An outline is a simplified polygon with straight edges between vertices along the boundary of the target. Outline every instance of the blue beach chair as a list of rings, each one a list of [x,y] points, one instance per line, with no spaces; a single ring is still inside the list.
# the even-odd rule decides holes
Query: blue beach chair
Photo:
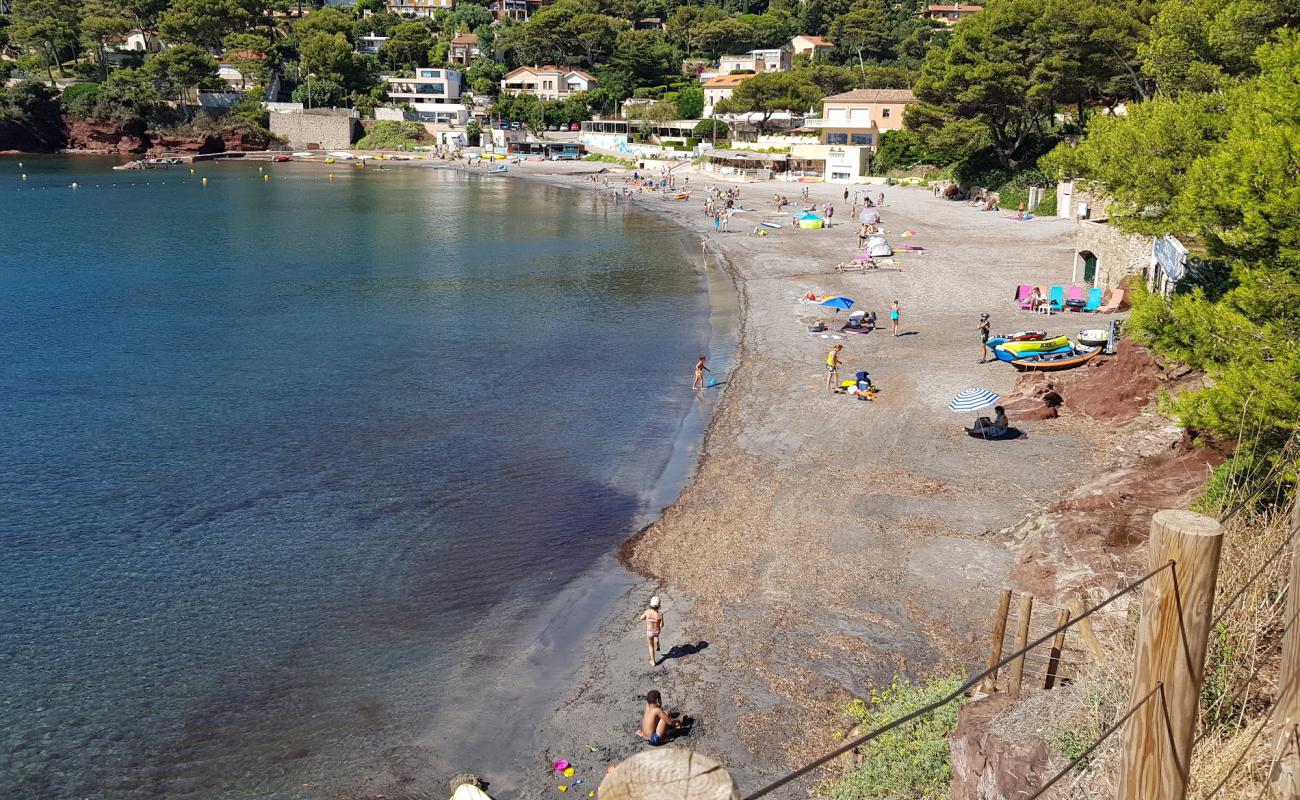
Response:
[[[1094,287],[1089,290],[1087,301],[1082,310],[1086,312],[1095,312],[1101,306],[1103,294],[1102,289]]]
[[[1064,289],[1060,286],[1052,286],[1050,290],[1050,298],[1051,308],[1053,312],[1058,311],[1064,311],[1065,305]]]

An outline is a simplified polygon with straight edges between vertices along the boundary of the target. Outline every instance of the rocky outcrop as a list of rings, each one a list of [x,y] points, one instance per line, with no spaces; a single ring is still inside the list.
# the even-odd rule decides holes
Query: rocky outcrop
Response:
[[[72,117],[67,119],[68,140],[66,150],[93,153],[134,155],[166,152],[192,155],[230,151],[259,151],[267,148],[244,132],[232,131],[186,135],[165,134],[146,130],[143,126],[121,125],[110,122]]]
[[[66,117],[68,135],[67,150],[93,153],[112,154],[142,154],[148,150],[148,137],[142,126],[124,126],[109,122],[75,117]]]
[[[1025,735],[1003,736],[992,723],[994,719],[1015,701],[1005,695],[992,695],[964,703],[959,710],[957,725],[950,739],[950,761],[952,773],[951,793],[954,800],[1018,800],[1050,778],[1049,766],[1054,755],[1041,737]]]

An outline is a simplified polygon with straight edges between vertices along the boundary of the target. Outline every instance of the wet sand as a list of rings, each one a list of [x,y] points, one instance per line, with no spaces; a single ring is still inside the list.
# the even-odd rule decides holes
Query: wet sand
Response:
[[[1004,363],[979,364],[978,315],[987,310],[995,332],[1037,327],[1072,335],[1087,322],[1077,315],[1033,316],[1011,302],[1017,284],[1069,281],[1074,224],[1053,217],[1022,222],[938,199],[922,188],[870,187],[887,195],[882,222],[891,244],[928,248],[896,256],[901,265],[864,273],[835,274],[832,267],[856,253],[856,226],[844,223],[824,232],[792,230],[789,211],[771,211],[773,191],[794,199],[802,184],[745,184],[731,233],[716,234],[702,210],[704,186],[730,186],[715,177],[690,173],[691,201],[666,201],[653,192],[629,201],[669,217],[705,240],[711,269],[727,271],[736,282],[743,315],[739,363],[729,372],[695,479],[661,519],[623,547],[623,561],[647,580],[622,598],[588,642],[573,689],[538,728],[537,771],[525,776],[525,797],[555,792],[557,781],[543,772],[548,760],[566,757],[597,782],[605,766],[644,748],[632,735],[645,690],[655,688],[698,722],[681,743],[715,756],[729,768],[745,793],[835,745],[842,705],[897,674],[918,678],[939,671],[971,669],[983,660],[986,623],[1012,559],[994,534],[1051,501],[1090,460],[1070,419],[1018,425],[1027,435],[1015,441],[984,443],[961,432],[973,415],[953,415],[945,405],[959,390],[980,385],[1006,396],[1017,374]],[[874,403],[826,392],[823,361],[832,341],[806,330],[820,318],[835,332],[846,316],[796,302],[809,291],[847,295],[880,317],[884,330],[844,336],[844,377],[866,368],[882,391]],[[663,595],[668,621],[663,642],[677,656],[651,668],[637,615],[651,589]],[[592,165],[524,164],[511,171],[582,186]],[[833,201],[840,220],[850,217],[841,186],[811,184],[818,205]],[[902,307],[902,337],[888,334],[888,307],[895,298]],[[749,233],[760,220],[782,225],[761,238]],[[808,782],[785,788],[775,796],[802,796]]]

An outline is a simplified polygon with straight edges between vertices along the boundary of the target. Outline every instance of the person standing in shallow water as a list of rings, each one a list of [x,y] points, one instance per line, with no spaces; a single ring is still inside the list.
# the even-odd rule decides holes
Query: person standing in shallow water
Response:
[[[694,372],[694,379],[692,385],[692,389],[704,389],[704,372],[712,372],[705,365],[707,356],[701,355],[698,360]]]
[[[652,666],[658,666],[659,638],[663,627],[664,615],[660,610],[660,599],[657,595],[651,597],[647,608],[638,619],[646,622],[646,633],[648,650]]]

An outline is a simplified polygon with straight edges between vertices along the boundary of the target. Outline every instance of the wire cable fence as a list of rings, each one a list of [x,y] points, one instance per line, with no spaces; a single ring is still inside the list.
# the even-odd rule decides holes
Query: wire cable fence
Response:
[[[1023,670],[1026,662],[1042,664],[1045,657],[1029,653],[1084,621],[1104,613],[1132,613],[1130,609],[1104,611],[1123,597],[1136,591],[1165,570],[1170,569],[1173,594],[1179,620],[1181,645],[1188,658],[1186,631],[1181,629],[1183,610],[1176,561],[1169,560],[1078,614],[1071,614],[1065,622],[1041,633],[1039,626],[1031,626],[1035,634],[1030,641],[971,678],[944,697],[851,740],[747,795],[743,800],[757,800],[778,790],[887,733],[927,715],[961,698],[1003,669],[1019,661],[1022,672],[1039,678],[1046,673]],[[1129,706],[1074,758],[1031,794],[1026,794],[1026,800],[1038,800],[1081,766],[1086,770],[1098,748],[1119,731],[1148,703],[1158,699],[1161,704],[1160,716],[1172,753],[1177,752],[1164,683],[1159,682]],[[1255,583],[1263,578],[1295,539],[1300,526],[1293,524],[1284,539],[1233,593],[1215,616],[1211,627],[1218,626]],[[1263,714],[1255,732],[1237,758],[1217,783],[1201,800],[1216,798],[1246,759],[1259,736],[1269,727],[1280,697],[1280,692]],[[1187,762],[1175,758],[1175,765],[1184,786],[1190,785]],[[1258,657],[1246,685],[1253,684],[1269,661]],[[1242,512],[1249,504],[1248,499],[1237,504],[1221,522],[1226,523]],[[1290,629],[1297,615],[1292,614],[1280,631],[1279,641]],[[1192,744],[1193,748],[1207,736],[1204,728]],[[1295,730],[1296,748],[1300,752],[1300,727]]]
[[[1021,658],[1030,651],[1053,639],[1056,635],[1063,632],[1107,607],[1122,597],[1142,586],[1166,569],[1173,569],[1174,562],[1170,561],[1152,570],[1077,616],[1039,636],[1018,650],[1004,657],[995,664],[969,679],[956,689],[942,698],[847,742],[841,746],[747,795],[744,800],[757,800],[822,767],[844,754],[870,742],[883,734],[907,724],[961,698],[987,678]]]

